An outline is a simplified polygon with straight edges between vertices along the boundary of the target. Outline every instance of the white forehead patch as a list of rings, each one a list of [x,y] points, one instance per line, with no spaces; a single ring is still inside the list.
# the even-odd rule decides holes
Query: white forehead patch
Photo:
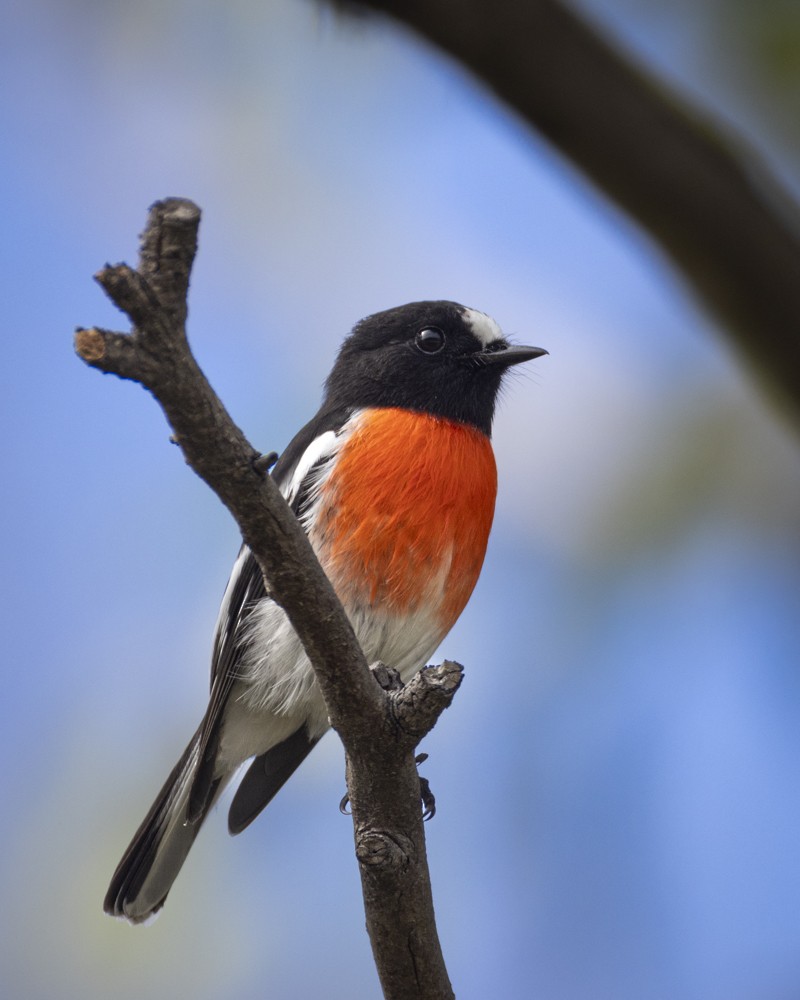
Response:
[[[466,321],[471,328],[472,332],[482,345],[485,347],[503,337],[502,331],[497,322],[486,314],[470,308],[465,308],[464,317]]]

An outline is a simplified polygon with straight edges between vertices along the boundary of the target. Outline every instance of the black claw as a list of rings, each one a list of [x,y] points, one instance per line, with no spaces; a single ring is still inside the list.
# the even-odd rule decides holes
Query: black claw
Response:
[[[273,451],[266,454],[261,454],[253,460],[253,467],[259,474],[265,476],[270,469],[275,465],[279,457],[277,452]]]
[[[429,780],[419,775],[420,796],[423,807],[422,821],[427,821],[433,818],[436,813],[436,802],[435,797],[430,788]],[[352,815],[349,806],[349,794],[345,794],[340,801],[339,806],[340,813],[344,815]],[[418,765],[425,762],[428,758],[428,753],[421,753],[415,757],[415,763]]]
[[[429,781],[420,776],[420,792],[422,803],[424,807],[422,817],[424,822],[434,818],[436,811],[435,797],[430,789]]]
[[[430,788],[429,780],[419,775],[420,791],[420,795],[423,807],[422,821],[427,821],[433,818],[436,812],[436,802],[435,797]],[[428,753],[420,753],[415,759],[415,763],[418,765],[425,762],[428,758]]]

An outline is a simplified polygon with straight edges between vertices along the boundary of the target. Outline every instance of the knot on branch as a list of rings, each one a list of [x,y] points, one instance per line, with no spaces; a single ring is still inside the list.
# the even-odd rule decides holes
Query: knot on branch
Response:
[[[79,328],[75,331],[74,346],[77,354],[84,360],[90,363],[100,361],[106,355],[106,339],[103,332],[95,328]]]
[[[458,662],[445,660],[441,665],[422,668],[405,686],[391,692],[391,714],[400,730],[415,738],[416,743],[431,731],[442,712],[449,707],[463,679],[464,669]]]
[[[356,856],[361,865],[377,873],[394,873],[407,867],[411,862],[414,855],[413,843],[410,838],[398,833],[392,834],[386,831],[371,829],[356,832]]]

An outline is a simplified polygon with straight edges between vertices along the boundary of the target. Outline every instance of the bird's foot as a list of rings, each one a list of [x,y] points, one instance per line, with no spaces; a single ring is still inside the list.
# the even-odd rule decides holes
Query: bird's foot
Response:
[[[422,817],[424,822],[434,817],[436,810],[436,804],[435,797],[430,788],[430,782],[425,778],[419,775],[420,795],[423,811]],[[345,815],[350,815],[349,804],[349,794],[345,794],[339,804],[339,811]],[[415,763],[418,765],[425,762],[428,758],[428,753],[420,753],[415,759]]]

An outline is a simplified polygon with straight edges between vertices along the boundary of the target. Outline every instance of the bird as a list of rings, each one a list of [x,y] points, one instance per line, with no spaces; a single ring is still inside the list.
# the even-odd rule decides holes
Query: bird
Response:
[[[482,312],[445,299],[410,303],[370,315],[358,322],[343,342],[325,385],[320,409],[289,443],[270,475],[302,525],[353,626],[368,663],[380,661],[397,671],[404,682],[422,668],[460,616],[479,578],[494,514],[498,476],[490,437],[500,387],[509,368],[549,353],[542,348],[510,344],[497,322]],[[223,596],[213,640],[209,704],[202,721],[134,836],[113,875],[104,902],[104,912],[134,924],[147,922],[161,910],[202,824],[230,781],[250,762],[232,798],[228,819],[229,833],[238,834],[256,818],[330,727],[327,712],[310,662],[284,611],[270,596],[252,551],[243,543]]]

